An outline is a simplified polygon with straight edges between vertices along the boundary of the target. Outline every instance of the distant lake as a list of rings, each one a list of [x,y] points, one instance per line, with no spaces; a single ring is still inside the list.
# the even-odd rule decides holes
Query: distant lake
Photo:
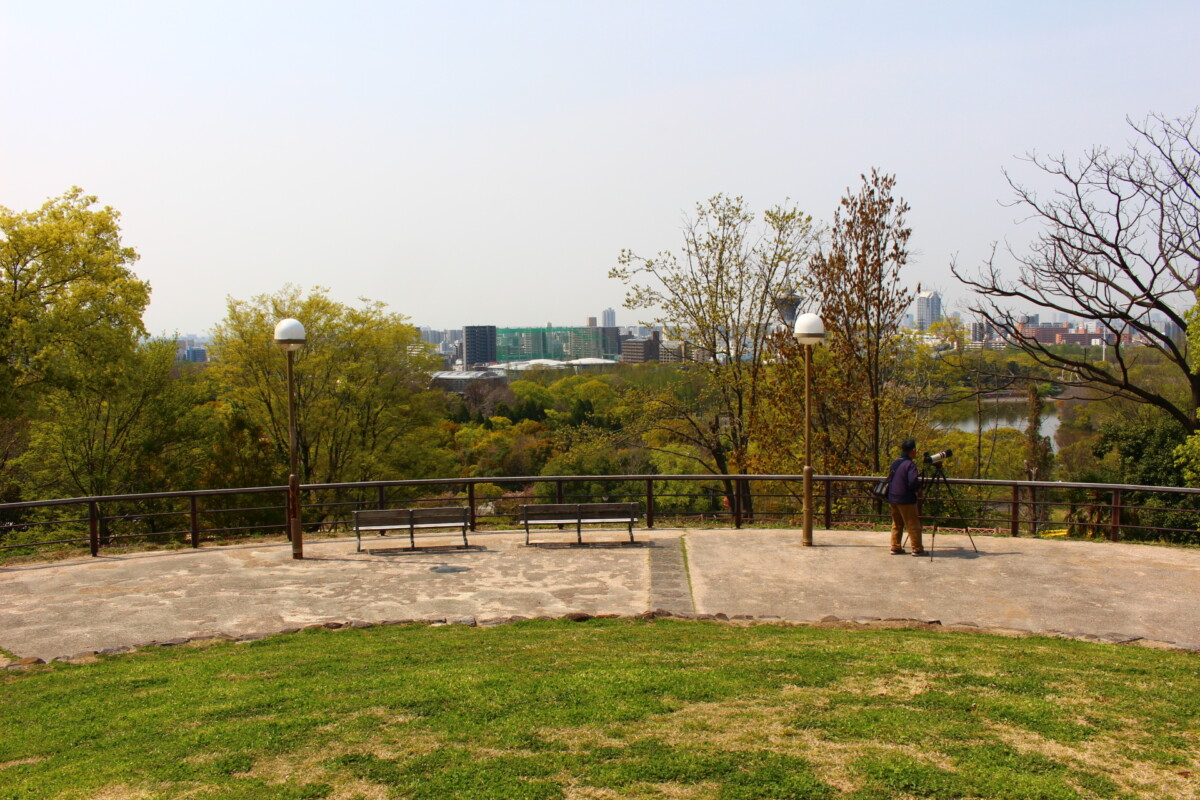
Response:
[[[985,432],[1002,427],[1011,427],[1023,432],[1026,424],[1026,401],[1019,399],[1014,400],[997,400],[985,401],[983,406],[982,425]],[[958,430],[976,434],[977,422],[975,404],[970,401],[956,404],[948,409],[949,413],[942,414],[943,424]],[[1041,420],[1040,433],[1050,438],[1052,449],[1057,450],[1055,435],[1059,426],[1059,417],[1057,403],[1047,399]]]

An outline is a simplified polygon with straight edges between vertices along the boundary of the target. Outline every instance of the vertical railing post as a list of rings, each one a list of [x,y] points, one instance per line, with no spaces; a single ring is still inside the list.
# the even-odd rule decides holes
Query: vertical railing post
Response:
[[[1011,523],[1010,534],[1013,538],[1019,536],[1019,526],[1020,522],[1019,518],[1020,510],[1020,489],[1019,485],[1014,484],[1011,505]]]
[[[653,479],[646,479],[646,523],[648,528],[654,529],[654,483]]]
[[[98,554],[100,545],[99,536],[99,519],[98,506],[96,502],[92,501],[89,504],[89,542],[91,555],[95,558]]]
[[[556,480],[556,503],[561,504],[564,502],[564,488],[562,480]]]
[[[832,507],[832,480],[827,478],[824,482],[824,526],[825,530],[833,530]]]
[[[1030,535],[1036,537],[1038,533],[1038,514],[1037,491],[1036,487],[1029,486],[1030,510]]]
[[[292,515],[292,496],[290,478],[289,479],[289,485],[285,489],[284,509],[285,511],[285,531],[288,541],[292,541],[292,527],[291,523]]]
[[[742,497],[740,483],[734,478],[730,483],[732,489],[733,501],[733,512],[735,529],[740,529],[742,525]]]
[[[190,534],[191,538],[191,546],[198,549],[200,537],[198,513],[198,501],[196,496],[192,494],[189,498]]]
[[[377,508],[380,510],[386,509],[386,486],[379,486],[377,489]]]
[[[475,488],[474,482],[467,482],[467,499],[469,510],[469,528],[473,533],[476,529],[477,522],[476,517]]]
[[[1120,537],[1121,515],[1121,489],[1113,489],[1112,508],[1112,514],[1110,532],[1110,541],[1118,541]]]

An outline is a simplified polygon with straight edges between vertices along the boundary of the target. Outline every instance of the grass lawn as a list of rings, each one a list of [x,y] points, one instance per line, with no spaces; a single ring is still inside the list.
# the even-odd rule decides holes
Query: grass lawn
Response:
[[[1191,654],[1039,638],[1020,639],[907,630],[853,630],[727,625],[678,621],[593,620],[585,623],[531,621],[487,629],[411,626],[309,631],[249,643],[153,649],[78,665],[53,665],[0,677],[0,798],[571,798],[712,798],[722,800],[813,798],[1200,798],[1200,659]]]

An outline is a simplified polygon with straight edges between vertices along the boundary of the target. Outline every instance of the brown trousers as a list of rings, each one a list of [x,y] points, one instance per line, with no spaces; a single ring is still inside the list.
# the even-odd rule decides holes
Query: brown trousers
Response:
[[[896,551],[902,549],[903,533],[907,531],[913,552],[920,553],[924,551],[922,539],[922,527],[916,504],[903,505],[889,504],[892,518],[891,541],[891,550]]]

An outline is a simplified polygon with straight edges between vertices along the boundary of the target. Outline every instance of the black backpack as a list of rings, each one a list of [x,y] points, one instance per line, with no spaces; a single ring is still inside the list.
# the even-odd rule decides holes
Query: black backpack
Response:
[[[881,480],[871,486],[870,491],[873,497],[880,500],[886,501],[888,496],[891,481],[894,476],[895,469],[894,465],[889,471],[887,478]]]

